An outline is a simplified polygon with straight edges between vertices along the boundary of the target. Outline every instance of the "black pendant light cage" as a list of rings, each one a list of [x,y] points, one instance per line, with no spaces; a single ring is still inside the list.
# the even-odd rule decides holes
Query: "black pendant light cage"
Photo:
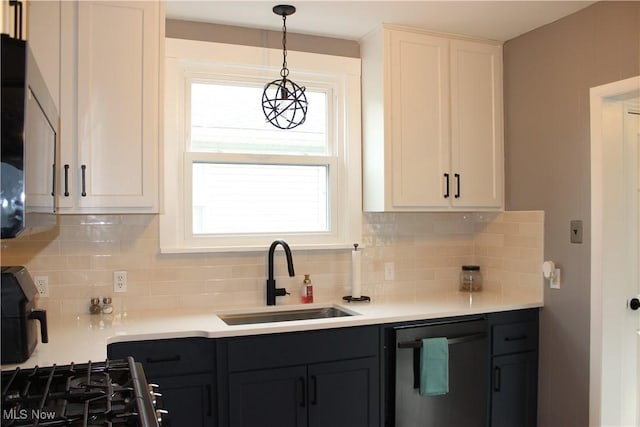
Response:
[[[296,12],[295,7],[290,5],[278,5],[273,7],[273,12],[278,15],[282,16],[283,22],[283,35],[282,39],[283,51],[283,62],[280,74],[281,78],[268,83],[264,87],[262,98],[262,107],[266,120],[274,126],[281,129],[292,129],[304,123],[306,119],[308,103],[305,93],[306,88],[300,86],[288,78],[289,72],[287,65],[286,30],[286,17]]]

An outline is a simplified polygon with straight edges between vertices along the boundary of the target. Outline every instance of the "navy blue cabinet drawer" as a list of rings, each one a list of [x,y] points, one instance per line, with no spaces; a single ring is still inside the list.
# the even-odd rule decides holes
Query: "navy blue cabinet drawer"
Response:
[[[524,322],[496,325],[493,328],[493,341],[492,345],[493,351],[493,355],[507,354],[528,351],[537,350],[538,344],[538,331],[537,322]]]
[[[343,360],[377,355],[378,349],[378,327],[353,327],[312,331],[233,338],[228,341],[226,354],[229,372],[271,368],[315,363],[336,360]]]
[[[138,362],[142,362],[146,375],[150,378],[211,371],[214,369],[214,347],[213,340],[202,338],[180,338],[176,339],[141,341],[117,343],[108,345],[108,358],[119,358],[131,356]]]

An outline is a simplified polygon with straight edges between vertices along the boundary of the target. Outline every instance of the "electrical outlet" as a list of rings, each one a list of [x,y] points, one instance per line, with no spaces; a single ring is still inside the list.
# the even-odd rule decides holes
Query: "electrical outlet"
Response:
[[[384,270],[385,280],[387,281],[391,281],[395,279],[395,266],[393,262],[388,262],[384,264]]]
[[[48,276],[35,276],[34,278],[34,282],[35,284],[40,297],[49,297],[49,293]]]
[[[115,271],[113,274],[113,291],[119,293],[123,292],[127,292],[127,271]]]

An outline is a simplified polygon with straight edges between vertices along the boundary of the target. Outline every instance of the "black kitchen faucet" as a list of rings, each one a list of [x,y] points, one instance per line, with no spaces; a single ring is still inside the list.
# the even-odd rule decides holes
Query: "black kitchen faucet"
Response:
[[[289,294],[285,288],[276,288],[276,282],[274,278],[274,253],[277,245],[281,245],[284,249],[287,261],[289,277],[295,276],[291,252],[287,243],[283,240],[275,240],[270,246],[268,254],[268,278],[266,283],[267,287],[266,295],[267,301],[267,305],[276,305],[276,296],[283,296]]]

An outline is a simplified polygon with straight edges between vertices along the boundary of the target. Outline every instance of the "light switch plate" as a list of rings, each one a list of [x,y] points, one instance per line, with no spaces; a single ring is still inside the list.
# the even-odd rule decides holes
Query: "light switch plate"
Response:
[[[583,241],[583,224],[582,220],[571,220],[570,225],[570,242],[572,243],[581,244]]]

